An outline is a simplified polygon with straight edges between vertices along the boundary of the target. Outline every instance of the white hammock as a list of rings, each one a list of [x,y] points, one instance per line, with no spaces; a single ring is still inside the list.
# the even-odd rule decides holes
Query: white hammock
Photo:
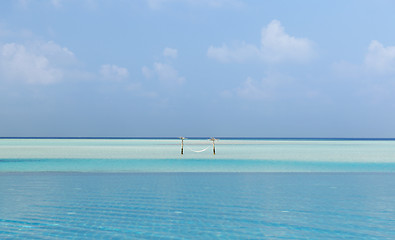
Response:
[[[210,149],[210,146],[207,147],[201,150],[194,150],[189,147],[188,145],[187,148],[192,151],[197,153],[206,151],[209,147]]]

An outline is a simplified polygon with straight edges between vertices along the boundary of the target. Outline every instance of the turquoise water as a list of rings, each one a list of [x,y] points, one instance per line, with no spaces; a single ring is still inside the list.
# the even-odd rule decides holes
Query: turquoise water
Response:
[[[190,150],[201,150],[212,144],[207,140],[185,140],[184,156],[180,154],[180,140],[149,140],[127,139],[0,139],[0,172],[52,171],[103,172],[328,172],[395,172],[395,141],[372,141],[296,140],[219,140],[216,145],[216,155],[212,154],[211,146],[205,152],[197,153]]]
[[[212,155],[212,148],[198,154],[189,149],[200,150],[210,146],[207,140],[185,140],[185,155],[180,155],[180,140],[96,139],[0,139],[0,239],[395,239],[395,141],[304,140],[220,140],[216,145],[216,155]]]
[[[359,173],[64,173],[39,173],[0,173],[0,239],[395,239],[395,174]]]

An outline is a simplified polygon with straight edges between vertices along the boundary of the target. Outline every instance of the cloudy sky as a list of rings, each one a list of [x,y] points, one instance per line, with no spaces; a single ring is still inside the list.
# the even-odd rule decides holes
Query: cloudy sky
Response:
[[[310,0],[292,1],[202,0],[145,0],[137,1],[115,0],[4,0],[0,5],[0,136],[58,136],[117,137],[190,136],[243,137],[395,137],[395,3],[389,0],[367,1],[314,1]]]

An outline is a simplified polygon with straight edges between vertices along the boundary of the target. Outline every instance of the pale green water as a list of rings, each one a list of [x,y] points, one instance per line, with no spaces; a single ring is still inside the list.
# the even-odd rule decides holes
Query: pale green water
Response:
[[[374,141],[315,140],[221,140],[216,143],[216,155],[212,155],[212,148],[208,140],[185,140],[184,155],[180,154],[180,140],[151,140],[129,139],[0,139],[0,171],[4,172],[45,171],[81,171],[130,172],[140,171],[149,172],[174,171],[197,172],[219,172],[284,171],[382,171],[391,172],[395,171],[395,141]],[[195,153],[189,149],[199,150],[210,146],[205,152]]]

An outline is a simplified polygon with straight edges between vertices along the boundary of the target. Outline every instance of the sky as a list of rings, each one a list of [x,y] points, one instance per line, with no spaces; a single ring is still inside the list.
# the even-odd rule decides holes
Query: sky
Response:
[[[142,0],[138,1],[116,0],[6,0],[0,2],[0,136],[5,137],[215,137],[299,137],[395,138],[395,2],[388,0],[367,1],[361,0],[301,1],[267,0]]]

